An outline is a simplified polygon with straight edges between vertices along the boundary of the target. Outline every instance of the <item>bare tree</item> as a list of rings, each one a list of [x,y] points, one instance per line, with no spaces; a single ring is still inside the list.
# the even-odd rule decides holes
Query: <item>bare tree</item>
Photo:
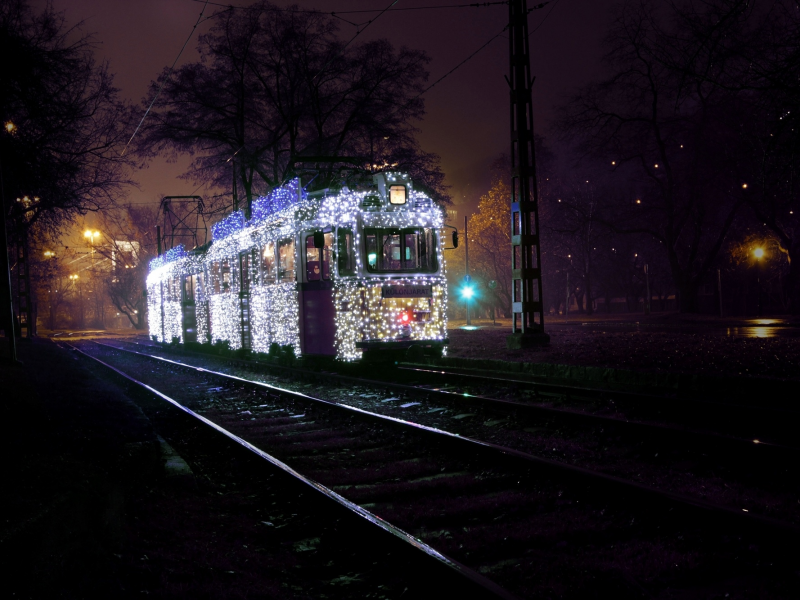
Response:
[[[185,177],[237,191],[247,203],[293,176],[295,159],[312,156],[365,156],[371,168],[392,167],[407,170],[436,194],[439,200],[447,200],[437,156],[420,151],[414,136],[416,131],[409,121],[422,117],[424,104],[418,96],[427,77],[425,53],[405,48],[395,50],[386,39],[346,45],[336,37],[337,26],[332,17],[311,11],[297,12],[281,9],[263,0],[250,6],[218,13],[214,27],[199,40],[200,61],[180,67],[170,78],[166,70],[152,85],[151,98],[164,86],[138,147],[147,157],[165,153],[171,158],[186,152],[196,157]],[[337,171],[330,169],[316,178],[321,185],[336,178]]]
[[[0,53],[4,58],[0,63],[0,117],[4,126],[0,141],[0,155],[6,200],[20,199],[5,207],[19,230],[36,225],[56,231],[64,221],[89,211],[96,211],[113,203],[129,180],[130,159],[122,155],[131,110],[119,100],[107,63],[95,62],[93,39],[76,28],[66,28],[64,16],[58,13],[49,5],[40,13],[33,12],[25,0],[7,0],[0,3]]]
[[[680,311],[696,311],[698,288],[714,264],[727,235],[746,199],[738,167],[742,151],[737,126],[746,115],[732,92],[710,81],[709,74],[729,68],[727,47],[714,43],[719,35],[716,8],[707,2],[692,11],[708,33],[703,38],[682,33],[686,4],[663,5],[646,0],[632,0],[620,6],[607,39],[605,60],[611,73],[606,79],[583,88],[565,108],[561,122],[563,129],[580,142],[583,154],[605,162],[618,183],[615,201],[603,217],[617,232],[644,234],[661,242],[678,291]]]
[[[104,242],[97,246],[97,251],[105,260],[104,290],[110,300],[120,313],[125,315],[134,327],[139,330],[146,328],[146,319],[145,282],[149,267],[149,260],[157,255],[156,226],[158,212],[152,207],[136,207],[129,205],[118,209],[104,212],[102,223]]]

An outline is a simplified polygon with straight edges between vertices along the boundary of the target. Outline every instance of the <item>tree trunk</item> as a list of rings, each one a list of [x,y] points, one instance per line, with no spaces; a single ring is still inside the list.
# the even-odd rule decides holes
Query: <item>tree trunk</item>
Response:
[[[592,315],[594,311],[593,307],[593,303],[591,289],[591,280],[588,272],[585,277],[585,283],[586,313],[588,315]]]
[[[698,310],[698,297],[699,285],[697,280],[690,279],[690,280],[679,281],[677,285],[677,290],[678,308],[681,313],[696,313]]]

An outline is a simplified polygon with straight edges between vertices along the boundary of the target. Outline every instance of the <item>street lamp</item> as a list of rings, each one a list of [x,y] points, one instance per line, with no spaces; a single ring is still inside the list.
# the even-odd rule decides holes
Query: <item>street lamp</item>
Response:
[[[54,329],[55,317],[53,298],[53,272],[52,265],[49,261],[55,257],[55,252],[47,250],[44,253],[45,258],[48,260],[47,269],[48,284],[49,288],[48,292],[49,304],[49,327],[51,331]]]

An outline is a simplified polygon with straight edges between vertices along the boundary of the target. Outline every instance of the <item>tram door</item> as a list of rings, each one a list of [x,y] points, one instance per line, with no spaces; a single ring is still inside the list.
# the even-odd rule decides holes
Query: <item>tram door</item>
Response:
[[[250,306],[249,302],[250,298],[251,270],[251,253],[248,251],[240,253],[239,258],[240,290],[240,321],[241,343],[242,348],[248,349],[252,349],[252,342],[250,318]]]
[[[196,306],[195,302],[197,275],[188,275],[183,278],[182,295],[183,338],[185,342],[197,342]]]
[[[334,236],[331,231],[325,232],[311,232],[303,234],[301,242],[303,251],[303,269],[300,287],[300,317],[302,348],[303,354],[318,355],[334,355],[335,318],[333,298],[332,265],[332,255]]]

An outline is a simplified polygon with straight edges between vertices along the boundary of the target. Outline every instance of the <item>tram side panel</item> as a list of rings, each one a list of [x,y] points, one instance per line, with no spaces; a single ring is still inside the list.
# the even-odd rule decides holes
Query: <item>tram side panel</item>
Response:
[[[299,338],[299,300],[295,282],[284,282],[271,284],[254,286],[251,290],[251,314],[253,345],[253,351],[267,353],[272,343],[276,343],[283,346],[290,345],[294,347],[296,355],[300,356]]]

